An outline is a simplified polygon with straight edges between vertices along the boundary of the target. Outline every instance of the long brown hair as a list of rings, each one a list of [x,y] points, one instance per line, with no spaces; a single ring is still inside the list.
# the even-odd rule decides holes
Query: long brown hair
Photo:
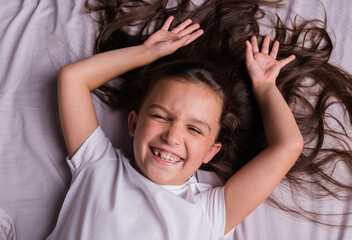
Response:
[[[190,18],[199,23],[205,32],[201,38],[189,45],[180,49],[171,56],[161,59],[160,62],[167,62],[173,59],[184,59],[201,62],[206,62],[217,68],[226,82],[226,87],[229,95],[228,108],[238,120],[237,129],[223,132],[224,141],[229,141],[226,149],[226,164],[232,168],[231,173],[220,168],[215,169],[219,176],[226,179],[250,160],[265,147],[266,143],[260,116],[252,93],[249,79],[244,62],[245,41],[253,35],[260,37],[258,20],[264,17],[265,13],[259,6],[280,7],[280,1],[238,0],[227,1],[223,0],[210,0],[198,5],[189,0],[174,1],[178,4],[170,5],[167,0],[150,1],[106,0],[95,1],[93,5],[87,0],[86,7],[99,24],[99,31],[95,47],[95,53],[140,44],[156,29],[160,28],[166,18],[171,14],[176,18],[172,24],[176,25],[185,19]],[[292,54],[296,54],[296,60],[282,69],[277,79],[277,85],[286,100],[291,107],[305,142],[304,150],[296,163],[283,181],[293,191],[305,192],[317,198],[331,196],[341,199],[352,199],[352,185],[337,178],[332,173],[336,166],[342,163],[348,173],[352,174],[352,161],[351,138],[344,126],[352,124],[352,78],[351,74],[328,62],[333,48],[333,43],[326,29],[326,20],[311,20],[299,22],[297,18],[293,21],[292,27],[286,27],[278,16],[275,24],[272,28],[275,33],[273,38],[279,41],[281,46],[277,58],[282,59]],[[139,85],[138,79],[145,79],[142,74],[158,65],[154,65],[128,72],[122,76],[123,82],[117,86],[104,85],[95,92],[102,100],[113,108],[127,107],[122,102],[128,102],[139,96],[128,97],[131,91],[124,87],[124,83]],[[284,205],[272,197],[271,202],[282,209],[301,215],[314,221],[314,213],[296,210]],[[346,124],[330,113],[331,107],[337,104],[343,107],[343,113],[347,120]],[[208,170],[214,170],[214,166],[202,166]],[[314,191],[310,186],[314,185]]]

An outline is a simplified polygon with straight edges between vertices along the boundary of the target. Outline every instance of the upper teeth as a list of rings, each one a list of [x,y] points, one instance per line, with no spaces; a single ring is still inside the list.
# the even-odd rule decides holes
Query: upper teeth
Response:
[[[161,153],[157,150],[153,148],[153,153],[157,156],[161,158],[161,160],[168,162],[171,162],[175,163],[179,161],[180,161],[180,159],[172,156],[170,154],[163,152]]]

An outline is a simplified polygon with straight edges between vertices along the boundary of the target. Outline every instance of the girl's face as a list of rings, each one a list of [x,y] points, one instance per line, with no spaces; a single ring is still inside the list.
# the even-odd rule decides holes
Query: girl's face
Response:
[[[209,87],[203,83],[190,83],[168,79],[159,81],[154,87],[146,98],[138,114],[133,111],[130,113],[128,121],[130,134],[134,139],[134,153],[135,161],[139,171],[146,177],[156,183],[162,185],[180,185],[186,182],[199,167],[203,163],[208,163],[221,148],[221,143],[214,143],[220,127],[220,119],[222,108],[222,102],[219,96]]]

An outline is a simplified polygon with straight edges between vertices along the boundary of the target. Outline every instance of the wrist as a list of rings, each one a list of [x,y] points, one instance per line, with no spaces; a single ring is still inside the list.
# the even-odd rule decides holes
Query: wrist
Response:
[[[278,89],[275,83],[262,83],[260,84],[252,84],[252,89],[254,94],[257,95],[264,95],[272,91],[274,91],[278,90]]]
[[[140,56],[141,56],[150,62],[150,63],[160,58],[151,47],[143,43],[137,47],[141,48],[140,49],[139,53],[140,52],[141,53]]]

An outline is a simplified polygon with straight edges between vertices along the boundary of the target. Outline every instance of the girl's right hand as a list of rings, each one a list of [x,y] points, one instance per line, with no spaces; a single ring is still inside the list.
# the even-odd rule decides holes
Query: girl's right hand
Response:
[[[165,22],[161,29],[156,32],[149,37],[143,44],[143,45],[147,47],[156,58],[160,58],[164,56],[169,55],[176,51],[178,49],[189,44],[202,35],[204,31],[201,29],[199,24],[192,24],[191,26],[192,20],[188,19],[184,21],[179,25],[175,28],[173,30],[169,31],[170,26],[174,18],[173,16],[170,16]]]

